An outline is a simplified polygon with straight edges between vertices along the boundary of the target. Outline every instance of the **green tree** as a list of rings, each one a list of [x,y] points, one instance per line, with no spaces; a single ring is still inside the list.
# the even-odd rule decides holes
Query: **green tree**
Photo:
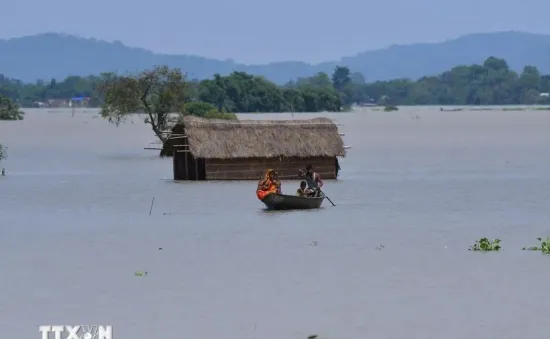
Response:
[[[198,101],[190,102],[184,104],[182,111],[182,115],[191,115],[205,118],[216,119],[233,120],[237,120],[237,116],[232,113],[227,113],[220,111],[217,107],[212,104]]]
[[[353,102],[357,102],[357,94],[355,90],[356,86],[352,82],[351,76],[350,75],[351,73],[348,67],[337,66],[334,71],[332,77],[332,84],[334,88],[339,94],[341,102],[344,106],[349,107]]]
[[[6,96],[0,93],[0,120],[24,120],[24,112],[21,111],[19,106]]]
[[[311,77],[305,78],[301,78],[297,79],[296,84],[297,87],[310,87],[320,89],[327,89],[332,87],[332,83],[331,80],[327,74],[323,72],[320,72],[315,75]]]
[[[366,81],[364,75],[360,73],[356,72],[355,72],[350,75],[350,77],[351,83],[355,85],[365,85],[366,83]]]
[[[333,86],[338,92],[342,92],[346,87],[347,86],[351,84],[351,82],[350,71],[348,67],[337,66],[334,71],[332,77],[332,82]]]
[[[185,86],[183,103],[201,101],[214,105],[219,113],[226,112],[272,112],[339,111],[341,106],[345,107],[355,103],[378,103],[388,105],[486,105],[538,104],[550,103],[550,97],[540,94],[550,92],[550,75],[542,75],[534,66],[526,66],[520,74],[511,70],[505,60],[491,56],[480,65],[459,65],[437,75],[427,76],[417,79],[399,79],[366,83],[363,75],[351,72],[347,67],[338,66],[330,77],[322,71],[310,77],[299,78],[280,87],[267,79],[242,72],[234,72],[227,76],[215,75],[212,79],[187,81],[182,74],[182,82]],[[73,96],[90,97],[90,106],[103,106],[105,98],[114,101],[113,96],[104,98],[105,79],[111,80],[112,88],[125,95],[117,97],[116,102],[124,104],[114,106],[112,101],[108,106],[116,108],[119,113],[107,115],[114,120],[127,114],[118,114],[132,107],[138,107],[141,112],[147,114],[141,100],[127,101],[132,88],[138,88],[134,94],[142,94],[148,72],[159,72],[163,67],[132,77],[120,77],[110,74],[83,77],[71,76],[61,81],[53,79],[29,84],[0,75],[0,93],[22,107],[41,105],[52,99],[69,99]],[[179,99],[170,99],[152,93],[149,97],[153,114],[164,110],[164,102],[173,101],[180,110]],[[115,83],[121,84],[126,80],[128,87],[122,91],[120,86],[116,87]]]
[[[177,119],[171,114],[179,112],[188,99],[188,91],[189,85],[184,74],[178,69],[169,69],[166,65],[142,72],[137,75],[117,76],[113,74],[105,74],[103,81],[98,88],[104,97],[104,101],[101,107],[101,116],[109,121],[118,125],[126,119],[131,114],[138,113],[146,115],[145,122],[149,124],[157,137],[164,143],[167,139],[166,132]]]

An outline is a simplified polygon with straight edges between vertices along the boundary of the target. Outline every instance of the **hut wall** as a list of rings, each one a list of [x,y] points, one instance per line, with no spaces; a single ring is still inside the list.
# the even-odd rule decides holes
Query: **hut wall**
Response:
[[[205,164],[206,180],[259,180],[267,168],[278,170],[280,179],[294,180],[298,180],[298,170],[304,168],[310,163],[316,172],[320,174],[323,179],[336,179],[336,157],[320,157],[296,158],[276,157],[278,158],[226,159],[206,159]]]
[[[197,159],[187,150],[174,150],[173,155],[173,168],[174,180],[205,180],[205,159]]]

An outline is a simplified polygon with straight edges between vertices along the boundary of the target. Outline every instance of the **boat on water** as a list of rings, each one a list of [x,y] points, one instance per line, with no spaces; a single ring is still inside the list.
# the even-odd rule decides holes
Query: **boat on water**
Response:
[[[324,194],[318,197],[305,197],[289,195],[279,194],[268,194],[262,201],[266,206],[268,210],[291,210],[312,209],[316,209],[320,208],[325,198]]]

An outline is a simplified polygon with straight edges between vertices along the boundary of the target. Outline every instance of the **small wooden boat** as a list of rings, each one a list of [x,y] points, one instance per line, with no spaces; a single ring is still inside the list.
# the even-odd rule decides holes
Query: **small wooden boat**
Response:
[[[321,207],[321,205],[325,197],[323,194],[319,197],[305,197],[289,195],[277,194],[269,194],[261,201],[266,205],[267,209],[272,210],[316,209]]]

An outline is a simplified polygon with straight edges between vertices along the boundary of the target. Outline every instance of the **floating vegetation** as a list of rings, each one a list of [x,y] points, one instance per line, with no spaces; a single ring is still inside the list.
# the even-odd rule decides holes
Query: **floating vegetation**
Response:
[[[550,237],[548,237],[544,240],[540,237],[536,239],[540,242],[540,247],[534,246],[536,247],[528,247],[527,249],[525,246],[522,250],[536,251],[540,251],[544,254],[550,255]]]
[[[148,272],[146,271],[137,271],[133,274],[135,274],[135,276],[147,276],[148,274]]]
[[[491,241],[487,238],[481,238],[481,239],[475,242],[469,249],[471,251],[480,251],[484,252],[493,251],[499,251],[501,248],[501,244],[500,246],[501,240],[499,239],[495,239]]]
[[[0,145],[0,161],[4,160],[6,157],[6,152],[7,148],[1,144]]]
[[[374,249],[378,250],[382,250],[385,246],[381,244],[375,247],[377,248]]]
[[[398,107],[396,106],[390,105],[388,105],[384,107],[384,110],[385,112],[398,111]]]

